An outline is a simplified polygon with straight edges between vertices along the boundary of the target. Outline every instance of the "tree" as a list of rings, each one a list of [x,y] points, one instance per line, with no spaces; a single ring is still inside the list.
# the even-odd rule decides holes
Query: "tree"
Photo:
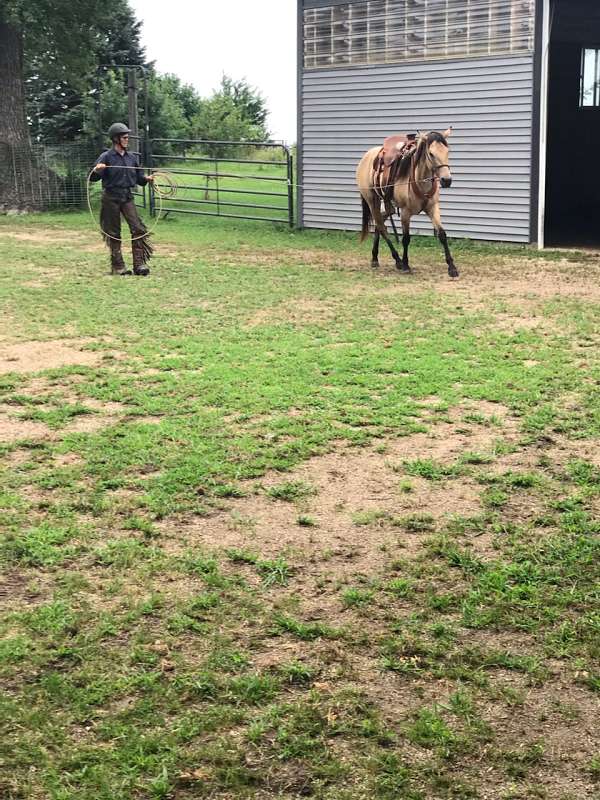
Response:
[[[199,111],[202,103],[195,89],[191,85],[182,84],[177,76],[170,74],[161,75],[152,73],[150,77],[148,86],[149,94],[148,102],[151,134],[152,138],[179,138],[184,139],[192,137],[192,121]]]
[[[9,147],[23,150],[32,174],[31,187],[46,180],[45,168],[35,164],[31,149],[27,118],[25,82],[27,64],[43,63],[47,76],[57,81],[68,81],[73,90],[85,91],[85,78],[94,67],[96,51],[94,47],[112,14],[116,14],[123,4],[117,0],[31,0],[4,0],[0,6],[0,150],[0,205],[15,204],[15,188],[9,178],[9,170],[1,165],[6,164]],[[34,204],[33,195],[20,200],[27,207]]]
[[[67,66],[57,70],[47,52],[29,52],[25,61],[27,99],[31,129],[36,139],[53,142],[71,141],[84,136],[97,134],[98,121],[95,106],[96,85],[98,76],[104,106],[111,110],[111,102],[106,103],[106,97],[110,97],[114,89],[115,77],[110,70],[98,72],[98,66],[145,65],[145,54],[140,42],[141,22],[136,20],[130,6],[121,4],[107,16],[101,30],[95,30],[91,38],[91,51],[88,70],[84,77],[73,75]],[[117,74],[116,80],[120,85],[120,94],[126,96],[127,75],[122,71]],[[126,99],[123,107],[127,111]]]
[[[202,101],[198,113],[194,116],[192,126],[195,138],[222,141],[246,141],[261,142],[269,140],[269,134],[265,127],[267,112],[264,99],[243,80],[234,81],[224,75],[222,79],[220,90],[215,91],[209,99]],[[221,157],[228,155],[229,148],[225,145],[211,145],[208,149],[210,155]]]
[[[226,75],[222,75],[220,94],[226,98],[230,98],[235,106],[239,110],[241,118],[263,131],[261,141],[269,136],[266,126],[266,122],[268,115],[268,110],[266,106],[266,101],[257,90],[249,86],[245,79],[235,81]]]
[[[98,20],[98,31],[105,18],[110,17],[106,7],[112,4],[117,5],[116,0],[101,3],[97,0],[79,0],[75,3],[70,0],[5,0],[0,6],[0,142],[22,144],[29,141],[27,122],[25,83],[27,64],[44,63],[47,74],[58,81],[68,76],[74,86],[78,84],[78,77],[84,74],[93,62],[94,20]]]

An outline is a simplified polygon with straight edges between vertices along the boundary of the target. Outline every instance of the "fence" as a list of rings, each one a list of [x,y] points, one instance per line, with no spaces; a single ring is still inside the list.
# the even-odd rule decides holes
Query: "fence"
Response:
[[[161,207],[163,212],[182,212],[191,214],[280,223],[294,225],[293,184],[293,160],[290,150],[284,144],[203,140],[151,139],[148,153],[154,168],[168,170],[175,178],[179,187],[176,195]],[[157,200],[151,191],[151,209],[154,214]]]
[[[277,143],[229,142],[202,140],[152,139],[135,143],[136,151],[145,154],[141,159],[145,167],[168,171],[175,179],[178,187],[176,195],[159,201],[153,190],[139,192],[135,201],[156,214],[159,208],[164,213],[178,213],[255,220],[263,222],[294,224],[293,184],[293,159],[290,151],[285,145]],[[0,145],[0,211],[15,208],[42,210],[64,207],[85,207],[87,200],[87,176],[98,154],[98,146],[90,142],[62,144],[39,144],[16,146]]]
[[[86,182],[88,173],[98,153],[90,142],[63,144],[29,144],[15,145],[0,144],[0,210],[9,210],[15,208],[43,210],[61,207],[80,207],[86,203]]]

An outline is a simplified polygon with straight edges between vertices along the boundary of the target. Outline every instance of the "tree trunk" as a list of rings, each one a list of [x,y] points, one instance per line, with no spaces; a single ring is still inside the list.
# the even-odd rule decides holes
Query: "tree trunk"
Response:
[[[49,169],[36,156],[30,140],[27,119],[23,63],[23,37],[21,31],[13,25],[0,21],[0,213],[23,212],[45,208],[62,188],[63,181]]]
[[[26,115],[26,105],[23,68],[23,41],[21,32],[15,27],[9,24],[0,22],[0,143],[6,143],[14,145],[29,145],[29,136]]]

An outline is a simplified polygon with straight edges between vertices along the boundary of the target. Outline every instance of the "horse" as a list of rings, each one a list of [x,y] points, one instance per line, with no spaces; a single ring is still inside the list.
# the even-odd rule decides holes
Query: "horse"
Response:
[[[424,210],[433,224],[434,231],[443,247],[449,276],[456,279],[459,274],[450,252],[446,233],[441,222],[439,199],[439,187],[448,188],[452,185],[452,176],[450,171],[448,138],[452,132],[451,127],[442,133],[433,131],[407,137],[391,137],[390,141],[399,149],[398,159],[391,172],[379,172],[380,176],[390,174],[389,193],[387,184],[381,187],[377,185],[378,166],[383,158],[382,147],[373,147],[365,153],[357,166],[356,179],[362,202],[362,227],[360,241],[364,241],[369,231],[369,222],[374,221],[374,236],[371,267],[378,267],[379,240],[381,235],[389,247],[397,268],[404,273],[410,273],[408,250],[410,242],[410,218]],[[390,217],[397,242],[398,238],[393,218],[395,207],[401,216],[403,255],[402,260],[387,233],[385,222]],[[402,146],[395,142],[400,139]]]

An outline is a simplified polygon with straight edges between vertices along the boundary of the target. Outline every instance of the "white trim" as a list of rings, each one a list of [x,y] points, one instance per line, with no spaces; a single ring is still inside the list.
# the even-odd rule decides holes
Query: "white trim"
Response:
[[[549,55],[550,33],[550,0],[537,0],[543,4],[542,39],[542,53],[540,99],[540,131],[539,154],[539,180],[538,213],[538,235],[537,239],[538,249],[543,249],[545,245],[545,216],[547,153],[548,103]]]

